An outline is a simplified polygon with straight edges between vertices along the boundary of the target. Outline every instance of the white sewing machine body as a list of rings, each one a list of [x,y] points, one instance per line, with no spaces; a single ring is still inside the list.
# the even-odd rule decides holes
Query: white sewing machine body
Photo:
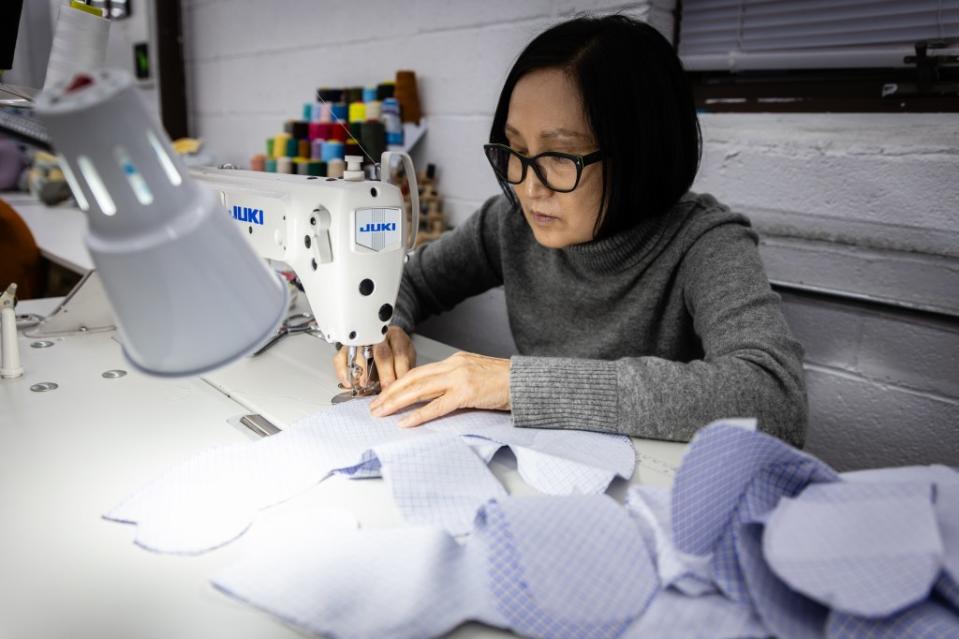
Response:
[[[415,229],[404,213],[403,195],[398,187],[387,182],[328,178],[237,170],[204,168],[191,171],[193,177],[216,191],[226,214],[232,218],[259,256],[287,263],[300,279],[320,331],[326,340],[350,346],[361,346],[380,343],[391,319],[402,273],[402,266]],[[384,154],[383,166],[388,166],[390,154]]]

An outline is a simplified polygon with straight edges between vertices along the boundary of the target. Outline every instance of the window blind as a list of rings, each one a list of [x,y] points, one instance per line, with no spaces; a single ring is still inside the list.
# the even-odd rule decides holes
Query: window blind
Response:
[[[943,39],[952,41],[950,51],[959,51],[959,0],[683,0],[680,21],[679,53],[688,71],[719,71],[872,67],[902,67],[904,57],[915,53],[914,44],[921,40]]]

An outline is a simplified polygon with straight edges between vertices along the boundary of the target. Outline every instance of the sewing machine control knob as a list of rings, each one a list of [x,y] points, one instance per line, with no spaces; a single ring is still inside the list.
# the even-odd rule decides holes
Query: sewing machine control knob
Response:
[[[366,178],[362,168],[363,156],[349,155],[345,157],[347,165],[343,175],[343,179],[349,181],[362,181]]]

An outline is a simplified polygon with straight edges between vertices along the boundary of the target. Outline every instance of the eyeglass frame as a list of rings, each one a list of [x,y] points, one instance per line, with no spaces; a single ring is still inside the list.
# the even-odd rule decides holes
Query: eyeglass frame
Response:
[[[486,156],[497,177],[509,184],[518,185],[525,181],[528,167],[532,165],[533,171],[544,187],[552,191],[560,193],[568,193],[574,191],[578,186],[584,168],[601,160],[603,155],[600,150],[584,155],[573,154],[555,151],[546,151],[531,157],[523,155],[507,145],[498,143],[483,144],[484,152],[490,149],[502,149],[514,155],[520,160],[523,169],[519,182],[512,182],[505,176],[501,176],[498,170],[486,152]],[[544,156],[565,158],[571,160],[575,163],[577,171],[576,179],[573,186],[567,190],[557,189],[549,185],[540,170],[538,160]]]

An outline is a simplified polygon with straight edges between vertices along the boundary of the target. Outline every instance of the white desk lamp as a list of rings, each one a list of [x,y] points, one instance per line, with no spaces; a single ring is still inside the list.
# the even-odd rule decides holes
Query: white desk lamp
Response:
[[[35,110],[54,141],[65,174],[81,209],[88,212],[89,230],[86,243],[115,313],[125,354],[135,367],[153,375],[174,376],[202,374],[250,353],[273,335],[287,313],[288,289],[278,276],[253,252],[211,190],[202,188],[192,179],[157,122],[149,115],[130,75],[122,71],[104,70],[74,77],[70,82],[57,82],[36,97]]]

